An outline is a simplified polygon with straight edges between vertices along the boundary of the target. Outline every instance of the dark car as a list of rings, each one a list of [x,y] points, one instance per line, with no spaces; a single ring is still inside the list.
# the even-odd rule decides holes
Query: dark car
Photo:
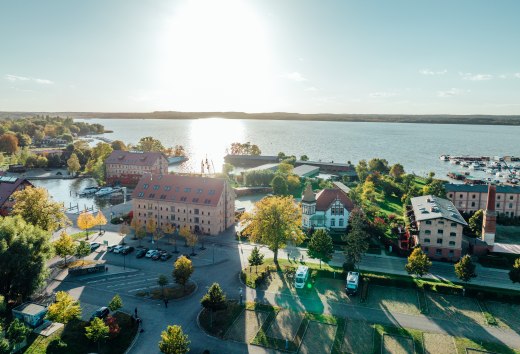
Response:
[[[165,261],[171,258],[173,256],[170,253],[166,252],[162,254],[161,253],[160,259],[161,261]]]
[[[101,245],[101,244],[97,242],[94,242],[90,243],[91,252],[92,251],[93,251],[100,247]]]
[[[102,319],[106,318],[109,314],[110,312],[108,308],[106,307],[101,307],[93,313],[90,319],[91,322],[94,318],[98,318]]]
[[[125,255],[129,254],[133,252],[135,248],[131,246],[126,246],[121,250],[121,254]]]
[[[160,259],[163,253],[159,251],[157,252],[155,252],[151,258],[151,259],[155,261]]]
[[[137,248],[136,254],[136,258],[141,258],[145,257],[146,254],[148,250],[148,248],[139,248],[138,250]]]

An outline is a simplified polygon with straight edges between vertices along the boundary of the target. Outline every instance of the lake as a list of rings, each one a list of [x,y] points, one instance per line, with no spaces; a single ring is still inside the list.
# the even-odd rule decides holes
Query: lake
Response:
[[[201,172],[201,160],[208,158],[213,164],[216,171],[220,171],[226,151],[233,142],[250,142],[259,146],[263,154],[275,155],[282,151],[288,155],[300,156],[305,154],[312,160],[356,163],[360,160],[375,157],[386,158],[391,164],[398,162],[403,164],[406,171],[424,175],[433,170],[438,177],[445,177],[447,172],[461,168],[439,160],[441,154],[462,155],[509,155],[520,156],[520,126],[460,125],[351,122],[254,120],[237,120],[218,118],[183,120],[139,119],[76,119],[92,123],[100,123],[113,132],[102,135],[107,138],[133,144],[137,143],[141,137],[152,136],[160,140],[165,146],[183,145],[190,159],[185,163],[172,169],[185,172]]]

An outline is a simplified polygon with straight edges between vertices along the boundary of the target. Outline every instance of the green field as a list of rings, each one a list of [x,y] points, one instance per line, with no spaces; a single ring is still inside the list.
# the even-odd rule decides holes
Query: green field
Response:
[[[520,243],[520,226],[511,226],[497,225],[496,228],[496,242],[502,243],[515,244]]]

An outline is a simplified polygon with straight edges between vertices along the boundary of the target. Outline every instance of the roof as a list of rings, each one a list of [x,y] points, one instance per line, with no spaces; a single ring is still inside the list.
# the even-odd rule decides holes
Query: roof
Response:
[[[341,182],[337,181],[334,181],[332,182],[334,186],[342,190],[346,193],[348,194],[349,193],[351,189]]]
[[[156,163],[156,161],[162,157],[166,159],[163,153],[157,152],[140,152],[130,151],[114,150],[107,158],[105,161],[105,164],[117,164],[139,166],[151,166]]]
[[[13,311],[15,311],[19,312],[23,314],[32,316],[37,315],[44,311],[46,311],[46,307],[37,304],[31,303],[25,303],[13,309]]]
[[[309,184],[311,183],[307,184],[302,197],[302,202],[315,202],[316,200],[311,184]]]
[[[349,199],[348,195],[342,190],[336,187],[332,189],[324,189],[316,195],[316,210],[320,211],[324,211],[328,210],[331,205],[335,200],[339,200],[349,212],[353,210],[354,206],[353,202]]]
[[[501,253],[518,254],[516,255],[520,254],[520,245],[515,244],[495,243],[494,244],[492,250],[492,252]]]
[[[0,173],[0,205],[3,205],[19,187],[23,184],[28,186],[32,186],[32,184],[24,178],[11,177],[3,175],[3,173]]]
[[[485,185],[476,185],[460,184],[448,183],[444,185],[447,192],[465,192],[484,193],[488,193],[488,185],[484,184]],[[496,193],[501,193],[520,194],[520,186],[516,186],[496,185]]]
[[[319,167],[315,166],[305,165],[300,165],[302,166],[295,167],[292,171],[292,173],[297,175],[300,177],[306,177],[314,174],[318,174],[319,172]]]
[[[190,175],[184,175],[170,174],[166,175],[152,174],[144,174],[140,179],[132,195],[132,199],[157,200],[214,206],[218,204],[227,182],[226,179],[205,177]]]
[[[467,225],[467,223],[455,207],[451,201],[430,195],[411,198],[411,202],[414,212],[416,221],[430,220],[433,219],[444,218],[463,225]]]
[[[242,172],[244,172],[245,173],[253,171],[272,170],[274,171],[278,169],[279,163],[267,163],[269,164],[264,164],[259,166],[248,169]]]

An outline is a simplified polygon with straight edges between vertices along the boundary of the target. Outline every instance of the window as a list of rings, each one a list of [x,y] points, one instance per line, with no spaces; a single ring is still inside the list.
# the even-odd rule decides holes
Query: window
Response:
[[[442,256],[442,250],[440,249],[436,249],[436,256]]]
[[[331,219],[331,227],[334,227],[335,225],[335,219]]]
[[[437,240],[437,244],[442,244],[443,243],[443,239],[442,238],[438,238]]]
[[[179,187],[176,187],[175,190],[177,192],[181,191],[180,190]]]
[[[430,225],[431,225],[432,221],[431,223],[431,220],[426,220],[425,224]]]
[[[457,223],[452,222],[451,225],[451,227],[457,227]]]
[[[424,251],[427,255],[429,252],[429,247],[424,247]]]
[[[426,243],[430,243],[430,238],[425,238],[424,241]]]
[[[149,198],[155,198],[155,193],[150,193],[149,196]]]
[[[144,184],[143,187],[143,189],[146,189],[144,190],[148,189],[149,184],[148,186],[148,184]]]
[[[501,196],[499,195],[497,195],[497,200],[500,200],[501,198]]]
[[[510,196],[509,199],[512,200],[513,200],[513,196]]]
[[[500,203],[496,203],[496,207],[499,208],[500,207]]]
[[[449,256],[452,257],[454,256],[454,251],[453,250],[449,250]]]
[[[208,195],[214,195],[215,194],[215,190],[209,190]]]
[[[344,220],[345,219],[341,218],[339,220],[339,226],[343,226],[344,222]]]
[[[457,236],[456,235],[456,232],[450,232],[450,236],[453,237]]]
[[[195,217],[194,220],[195,223],[199,223],[199,218],[197,217]]]
[[[199,198],[193,198],[192,201],[194,203],[198,203],[199,202]]]
[[[513,208],[513,203],[509,203],[509,208]]]
[[[471,205],[473,207],[475,207],[475,202],[472,202]]]
[[[153,190],[157,190],[155,191],[159,190],[160,186],[158,185],[154,185],[153,188]]]
[[[138,195],[138,197],[143,197],[144,196],[144,192],[140,192]]]
[[[425,230],[425,234],[428,235],[432,234],[431,233],[431,230]]]
[[[449,245],[451,246],[455,246],[455,241],[449,241]]]
[[[181,197],[181,201],[184,202],[187,200],[187,197],[183,196],[185,197]]]
[[[163,193],[160,197],[160,199],[166,199],[166,195],[164,194]]]
[[[197,188],[197,194],[201,194],[203,191],[203,190],[199,188],[198,190]]]
[[[188,187],[184,189],[184,192],[188,193],[191,192],[191,188],[188,188]]]
[[[444,223],[445,222],[441,220],[437,222],[439,223],[437,224],[439,224],[443,225]]]
[[[460,198],[463,198],[463,196],[464,195],[460,194]]]
[[[452,198],[453,196],[453,194],[451,193],[449,193],[449,198]]]
[[[199,209],[194,209],[194,214],[197,215],[199,214]]]
[[[337,201],[332,205],[331,210],[331,215],[343,215],[344,213],[344,208],[342,204],[338,201]]]
[[[475,199],[476,197],[475,193],[474,195],[473,193],[472,198]]]
[[[165,186],[164,189],[166,191],[170,191],[171,190],[171,186]]]
[[[438,232],[437,233],[442,235],[443,234],[443,230],[442,229],[438,229]]]

